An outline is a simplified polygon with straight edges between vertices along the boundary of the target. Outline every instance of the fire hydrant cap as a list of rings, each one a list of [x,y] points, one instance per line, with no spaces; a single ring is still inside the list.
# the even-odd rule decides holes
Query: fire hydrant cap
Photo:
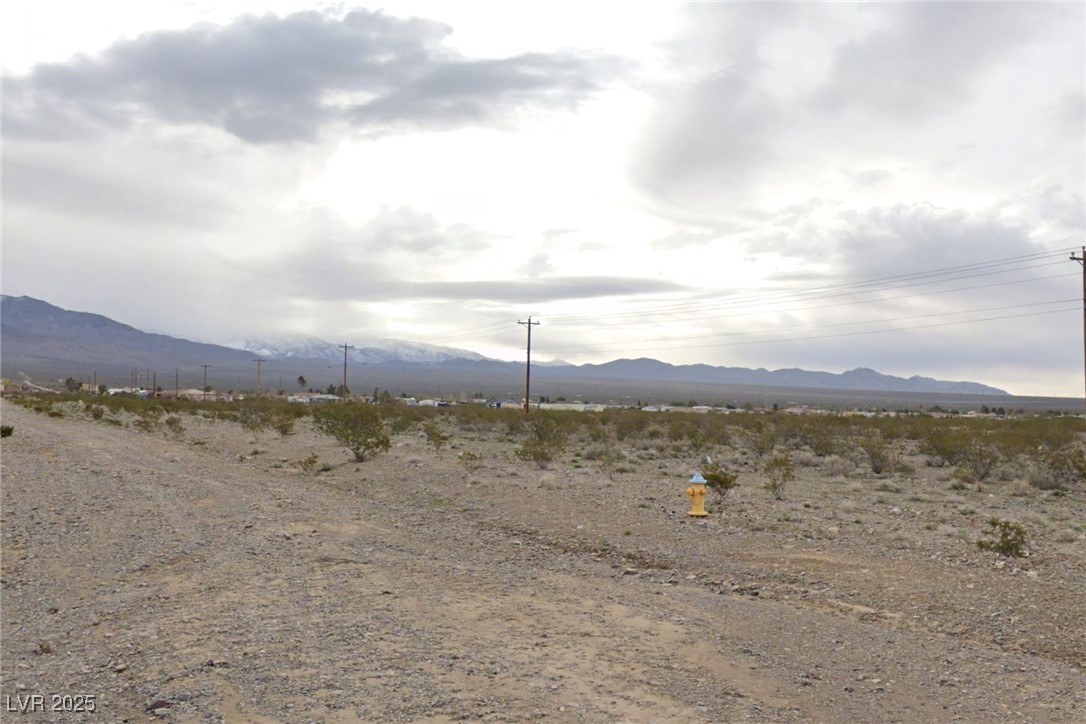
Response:
[[[688,481],[691,483],[695,483],[704,484],[707,482],[700,473],[695,473],[693,477]]]

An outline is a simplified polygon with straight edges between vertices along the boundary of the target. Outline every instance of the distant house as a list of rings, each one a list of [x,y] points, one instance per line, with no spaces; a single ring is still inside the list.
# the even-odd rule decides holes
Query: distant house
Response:
[[[322,393],[314,393],[301,392],[288,395],[288,402],[308,404],[334,402],[342,400],[339,396]]]

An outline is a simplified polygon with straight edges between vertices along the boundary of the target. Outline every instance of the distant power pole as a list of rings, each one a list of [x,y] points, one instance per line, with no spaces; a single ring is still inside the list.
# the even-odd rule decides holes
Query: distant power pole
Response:
[[[1081,255],[1077,256],[1072,253],[1069,259],[1079,263],[1083,270],[1083,306],[1084,320],[1083,333],[1084,355],[1084,380],[1086,380],[1086,246],[1083,246]]]
[[[531,352],[531,332],[533,326],[538,326],[540,322],[533,322],[529,315],[528,322],[518,321],[518,324],[526,326],[527,330],[527,360],[526,371],[525,394],[524,410],[526,414],[530,411],[530,374]]]
[[[207,369],[212,365],[206,364],[202,364],[203,370],[203,398],[206,402],[208,390],[207,381]]]
[[[175,368],[175,400],[179,399],[179,368]]]
[[[257,363],[257,396],[261,396],[261,365],[265,360],[259,357],[252,360]]]
[[[157,397],[157,369],[152,375],[152,381],[151,396],[152,398]]]
[[[343,383],[342,381],[343,398],[345,402],[348,396],[347,377],[348,350],[354,348],[346,343],[345,344],[338,346],[344,350]]]

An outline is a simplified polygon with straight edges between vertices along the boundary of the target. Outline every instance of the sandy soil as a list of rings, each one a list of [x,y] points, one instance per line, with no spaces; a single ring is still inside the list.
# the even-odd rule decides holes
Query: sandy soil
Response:
[[[1086,721],[1086,490],[1057,497],[1010,482],[952,491],[943,472],[921,467],[912,476],[831,475],[816,467],[802,468],[785,501],[771,500],[754,473],[743,473],[740,488],[707,519],[690,519],[683,489],[697,461],[641,454],[632,470],[609,477],[575,453],[543,472],[512,457],[513,444],[490,433],[454,434],[455,449],[436,452],[417,431],[396,437],[392,451],[358,465],[303,421],[294,435],[254,434],[234,424],[186,416],[184,433],[142,432],[80,418],[55,419],[3,402],[2,420],[16,429],[2,444],[2,717],[4,721],[346,722],[351,721],[789,722]],[[1022,522],[1030,534],[1030,557],[1009,560],[974,546],[992,515]],[[483,456],[483,468],[469,473],[456,462],[458,449]],[[95,712],[52,712],[79,701],[65,697],[93,696]],[[313,452],[335,469],[305,472],[299,463]],[[22,712],[37,695],[47,711]]]

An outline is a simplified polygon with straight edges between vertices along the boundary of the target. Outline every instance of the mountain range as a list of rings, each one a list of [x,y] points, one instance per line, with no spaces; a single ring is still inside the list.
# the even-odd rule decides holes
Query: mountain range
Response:
[[[292,381],[297,375],[324,384],[325,380],[337,381],[343,358],[343,346],[313,337],[247,340],[231,346],[207,344],[142,331],[98,314],[65,310],[35,298],[0,295],[0,367],[7,378],[21,374],[81,378],[93,369],[96,379],[124,381],[147,370],[175,373],[183,368],[191,381],[199,367],[210,373],[209,384],[248,386],[258,356],[269,381],[274,374]],[[863,368],[837,373],[791,369],[768,370],[704,365],[676,365],[646,358],[616,360],[600,364],[573,365],[561,362],[533,364],[533,380],[556,389],[598,390],[603,384],[620,385],[623,391],[649,397],[651,390],[672,385],[698,386],[702,393],[714,386],[973,395],[1008,395],[1006,391],[976,382],[939,380],[917,376],[902,378]],[[354,366],[349,386],[383,384],[456,386],[496,395],[516,395],[523,377],[524,363],[495,360],[467,350],[390,339],[348,340],[348,359]]]

